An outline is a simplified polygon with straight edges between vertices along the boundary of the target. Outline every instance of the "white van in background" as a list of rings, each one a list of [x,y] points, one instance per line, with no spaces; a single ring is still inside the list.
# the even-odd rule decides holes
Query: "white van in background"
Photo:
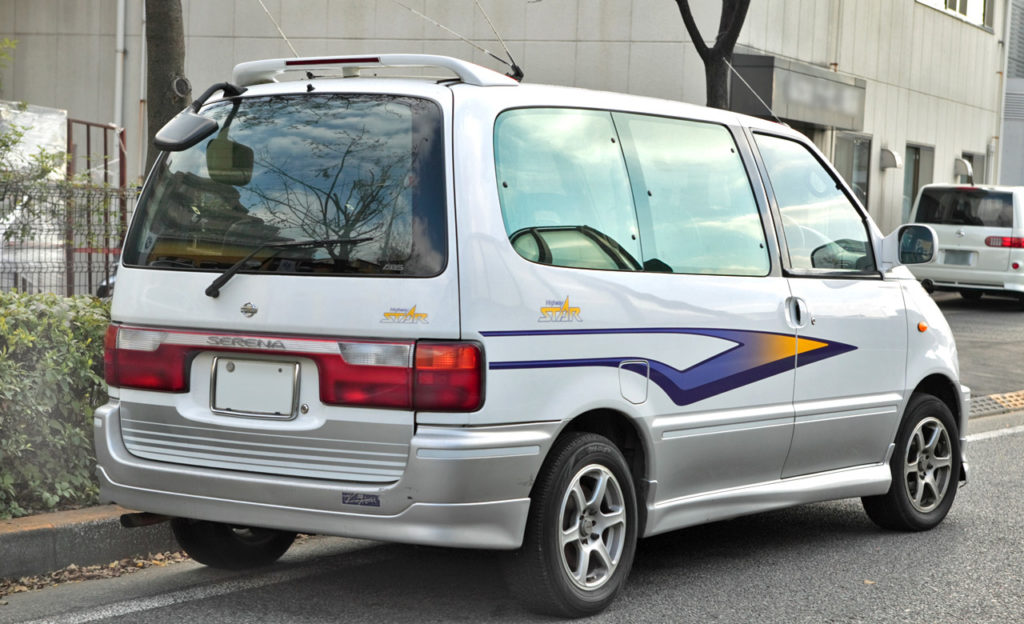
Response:
[[[914,266],[911,270],[928,291],[957,291],[966,299],[975,300],[986,294],[1017,296],[1024,307],[1024,187],[974,186],[931,184],[921,188],[911,213],[910,222],[930,225],[939,236],[936,262]]]
[[[503,550],[509,584],[531,609],[564,616],[592,615],[607,606],[626,581],[638,539],[679,528],[813,501],[860,496],[870,518],[886,529],[922,531],[942,522],[968,469],[963,453],[970,392],[959,383],[956,347],[943,315],[905,266],[932,260],[935,236],[930,226],[910,224],[885,237],[809,139],[781,125],[714,109],[627,95],[527,84],[460,60],[423,54],[264,60],[238,65],[231,83],[216,84],[158,134],[161,155],[145,186],[124,246],[105,347],[110,400],[94,414],[101,497],[145,513],[124,518],[129,525],[169,517],[180,544],[196,560],[215,567],[242,568],[276,561],[299,531],[419,544]],[[360,77],[426,65],[441,78]]]

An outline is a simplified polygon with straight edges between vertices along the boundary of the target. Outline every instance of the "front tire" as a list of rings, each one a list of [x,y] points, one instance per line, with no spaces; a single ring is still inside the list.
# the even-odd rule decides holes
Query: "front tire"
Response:
[[[282,556],[294,541],[297,533],[271,529],[243,527],[214,522],[181,518],[173,518],[170,523],[176,539],[183,550],[195,561],[214,568],[233,570],[242,570],[269,565]]]
[[[891,530],[914,531],[928,530],[939,524],[948,513],[956,494],[961,466],[958,431],[951,412],[946,404],[932,395],[913,394],[896,437],[896,448],[890,461],[892,484],[887,494],[861,498],[867,515],[878,525]]]
[[[580,617],[597,613],[607,607],[624,584],[630,570],[635,552],[638,527],[635,490],[631,474],[621,451],[605,437],[588,433],[571,433],[559,440],[550,453],[535,484],[523,545],[509,560],[506,573],[510,587],[531,610],[562,617]]]

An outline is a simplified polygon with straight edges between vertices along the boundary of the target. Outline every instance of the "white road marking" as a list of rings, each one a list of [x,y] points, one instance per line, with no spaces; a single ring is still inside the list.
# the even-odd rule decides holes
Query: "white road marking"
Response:
[[[115,618],[183,603],[191,602],[291,581],[318,574],[317,568],[303,567],[256,576],[249,576],[211,585],[201,585],[187,589],[146,598],[134,599],[102,606],[77,613],[69,613],[24,623],[22,624],[85,624],[109,618]]]
[[[996,438],[1023,433],[1024,433],[1024,425],[1017,426],[1008,428],[1000,429],[974,434],[970,434],[966,437],[968,442],[972,442]]]

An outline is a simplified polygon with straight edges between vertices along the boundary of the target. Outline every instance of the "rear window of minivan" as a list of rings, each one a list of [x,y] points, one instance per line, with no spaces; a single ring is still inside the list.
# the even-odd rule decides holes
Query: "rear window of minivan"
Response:
[[[915,220],[920,223],[947,225],[970,225],[988,227],[1003,227],[1008,228],[1013,226],[1013,201],[1011,193],[974,188],[925,188],[921,194]]]
[[[241,98],[211,104],[202,113],[220,124],[216,136],[184,151],[168,153],[156,169],[141,199],[123,253],[125,265],[175,270],[224,270],[244,260],[241,272],[325,275],[362,275],[422,277],[440,274],[446,263],[446,215],[442,113],[436,102],[414,97],[361,94],[314,94],[308,95]]]

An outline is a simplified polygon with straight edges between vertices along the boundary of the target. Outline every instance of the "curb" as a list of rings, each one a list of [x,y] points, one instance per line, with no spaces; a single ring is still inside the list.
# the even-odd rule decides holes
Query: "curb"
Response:
[[[131,511],[115,505],[102,505],[97,507],[23,517],[11,520],[0,520],[0,579],[44,574],[75,564],[80,566],[104,564],[123,558],[179,550],[168,523],[126,530],[120,525],[120,516]]]
[[[129,529],[122,528],[119,516],[132,511],[116,505],[102,505],[85,509],[28,516],[11,520],[0,520],[0,579],[45,574],[73,564],[83,566],[109,563],[118,559],[179,550],[168,523]],[[1024,390],[1016,392],[975,397],[971,401],[970,419],[1013,412],[1024,411]]]
[[[969,418],[971,419],[983,416],[988,416],[1024,410],[1024,390],[1020,391],[1001,394],[995,394],[977,397],[972,397]]]

